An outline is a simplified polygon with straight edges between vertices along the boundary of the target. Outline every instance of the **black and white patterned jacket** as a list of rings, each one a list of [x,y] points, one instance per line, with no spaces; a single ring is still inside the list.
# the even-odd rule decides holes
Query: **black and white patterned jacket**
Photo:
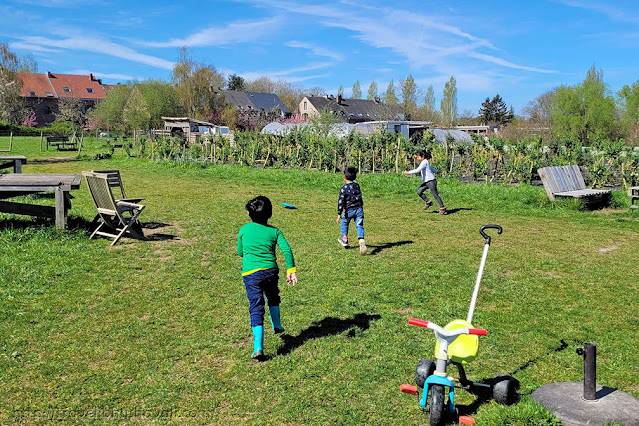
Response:
[[[343,212],[347,210],[357,209],[358,208],[363,207],[363,202],[362,193],[359,185],[355,182],[349,182],[344,184],[340,190],[338,201],[338,215],[342,215]]]

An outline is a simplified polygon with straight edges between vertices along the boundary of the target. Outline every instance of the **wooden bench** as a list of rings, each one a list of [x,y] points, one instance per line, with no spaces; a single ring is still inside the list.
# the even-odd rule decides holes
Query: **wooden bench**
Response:
[[[50,146],[55,147],[59,150],[72,150],[77,149],[77,142],[74,137],[70,142],[68,136],[46,136],[47,144],[47,151]]]
[[[607,190],[591,189],[586,187],[584,180],[578,165],[568,165],[566,166],[558,166],[539,168],[538,172],[543,184],[549,199],[553,201],[558,197],[570,197],[580,199],[586,208],[594,208],[606,205],[609,203],[611,196],[611,191]]]
[[[631,209],[639,209],[639,204],[635,204],[636,201],[639,201],[639,186],[635,186],[637,187],[629,187],[628,190],[628,196],[630,197],[630,201],[631,205],[630,204]]]
[[[27,163],[27,157],[20,155],[15,155],[13,156],[0,156],[0,169],[6,168],[13,167],[14,173],[22,173],[22,165]]]

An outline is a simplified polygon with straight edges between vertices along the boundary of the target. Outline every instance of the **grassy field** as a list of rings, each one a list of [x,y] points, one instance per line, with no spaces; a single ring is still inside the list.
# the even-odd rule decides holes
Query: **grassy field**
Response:
[[[66,423],[196,424],[217,423],[278,424],[426,424],[427,417],[414,398],[398,392],[399,384],[412,383],[417,359],[432,356],[435,341],[432,332],[406,324],[410,316],[443,324],[466,315],[484,243],[478,231],[481,224],[498,223],[504,234],[493,237],[473,324],[490,332],[481,338],[479,358],[467,368],[470,379],[481,380],[503,373],[513,374],[521,383],[521,402],[507,407],[459,390],[460,412],[473,416],[479,424],[555,424],[552,417],[528,398],[533,389],[550,382],[582,380],[582,359],[574,352],[584,341],[597,343],[598,383],[639,396],[637,336],[639,325],[637,298],[639,216],[625,209],[585,213],[570,203],[550,204],[542,188],[465,185],[449,180],[440,181],[440,192],[452,214],[445,216],[423,211],[414,191],[419,181],[396,175],[366,175],[358,179],[364,192],[368,257],[338,245],[335,214],[340,175],[290,170],[263,170],[228,166],[194,167],[117,158],[92,162],[28,163],[24,173],[78,173],[82,170],[120,168],[129,197],[147,196],[142,216],[148,241],[125,239],[112,249],[107,240],[88,240],[94,211],[85,183],[74,194],[69,231],[57,231],[45,221],[0,214],[0,423],[49,424],[53,419]],[[266,363],[249,360],[252,346],[245,293],[240,276],[241,259],[235,254],[237,231],[248,220],[243,204],[258,194],[269,196],[276,207],[271,223],[283,230],[295,253],[300,283],[294,288],[281,283],[284,336],[265,332]],[[281,201],[297,205],[297,211],[278,208]],[[624,194],[616,193],[616,204],[628,207]]]
[[[24,155],[33,160],[41,160],[53,158],[69,158],[76,157],[78,153],[78,149],[72,150],[59,150],[54,147],[50,147],[47,151],[46,139],[42,139],[42,147],[40,137],[20,136],[13,137],[13,143],[9,136],[0,136],[0,150],[7,150],[11,147],[11,152],[0,152],[0,155]],[[81,155],[91,157],[101,154],[111,153],[109,149],[104,140],[93,137],[87,137],[83,139]],[[116,148],[115,155],[123,155],[125,154],[122,148]]]

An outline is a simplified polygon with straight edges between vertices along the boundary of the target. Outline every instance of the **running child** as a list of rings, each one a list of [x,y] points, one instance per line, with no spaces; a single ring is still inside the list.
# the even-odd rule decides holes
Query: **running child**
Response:
[[[437,190],[437,181],[428,160],[431,160],[431,153],[427,150],[419,150],[416,155],[416,159],[420,162],[419,166],[413,170],[403,172],[404,175],[408,176],[412,174],[421,174],[422,184],[418,187],[417,192],[418,196],[424,200],[425,204],[422,210],[426,210],[433,204],[431,199],[430,201],[425,192],[429,190],[439,205],[439,214],[444,215],[448,214],[447,210]]]
[[[364,238],[364,217],[362,193],[359,185],[355,181],[357,174],[357,170],[353,167],[347,167],[344,172],[344,184],[340,190],[338,201],[338,215],[336,221],[339,225],[341,221],[341,235],[337,240],[344,248],[348,247],[348,230],[350,221],[354,220],[357,233],[360,250],[360,254],[364,255],[367,253],[367,249]]]
[[[286,264],[286,282],[291,285],[295,285],[297,281],[296,269],[292,250],[282,232],[277,228],[267,223],[272,214],[272,203],[266,196],[257,196],[247,202],[246,209],[252,222],[245,225],[239,230],[237,252],[242,258],[242,275],[249,304],[250,321],[253,333],[253,349],[252,358],[260,361],[264,361],[263,331],[263,323],[265,311],[265,297],[269,307],[270,317],[273,329],[276,334],[284,332],[280,317],[280,298],[278,285],[279,271],[276,259],[275,247],[278,245],[284,256]]]

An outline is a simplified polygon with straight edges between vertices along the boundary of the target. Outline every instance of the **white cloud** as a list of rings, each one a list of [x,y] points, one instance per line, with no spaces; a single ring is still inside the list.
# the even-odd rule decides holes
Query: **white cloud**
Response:
[[[328,67],[332,65],[331,63],[316,63],[305,66],[278,71],[258,71],[243,73],[237,73],[242,77],[248,80],[254,80],[264,76],[274,80],[283,79],[292,83],[305,81],[317,78],[321,78],[329,76],[331,75],[327,73],[312,75],[298,75],[308,71],[312,71]]]
[[[55,48],[73,50],[81,50],[104,54],[115,57],[141,63],[158,68],[171,70],[173,67],[173,62],[160,58],[140,53],[127,47],[112,42],[106,39],[100,38],[77,36],[73,36],[62,39],[54,39],[38,36],[23,37],[21,42],[43,48]]]
[[[618,7],[618,4],[612,5],[607,5],[594,2],[590,2],[578,0],[553,0],[557,3],[574,8],[579,8],[593,11],[606,16],[613,21],[636,24],[639,23],[639,17],[637,14],[636,4],[633,4],[632,10],[625,10],[622,8]]]
[[[141,45],[152,47],[180,47],[184,46],[191,47],[216,46],[222,46],[237,43],[256,41],[264,38],[271,34],[281,31],[282,21],[279,17],[274,17],[259,21],[235,22],[229,24],[224,27],[216,27],[212,26],[189,36],[185,38],[178,39],[174,39],[164,42],[140,42]]]
[[[27,43],[21,42],[14,42],[9,45],[12,50],[19,50],[21,49],[33,52],[47,52],[56,53],[61,51],[58,49],[54,49],[34,44]]]
[[[125,81],[130,81],[139,80],[138,78],[130,75],[114,73],[105,73],[97,71],[91,71],[84,69],[78,69],[74,70],[71,70],[64,73],[78,75],[85,75],[92,74],[97,78],[114,80]]]
[[[331,58],[337,61],[344,61],[343,55],[325,48],[309,43],[293,40],[285,44],[288,46],[294,48],[301,48],[310,50],[314,54],[318,56],[323,56]]]

